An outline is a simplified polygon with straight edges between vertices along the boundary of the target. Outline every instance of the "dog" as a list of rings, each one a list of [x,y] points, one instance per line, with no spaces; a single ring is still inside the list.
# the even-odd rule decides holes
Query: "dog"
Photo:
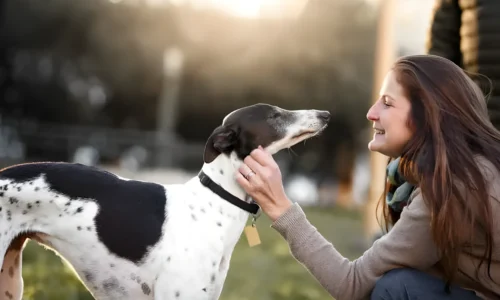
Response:
[[[21,300],[23,294],[22,251],[28,239],[34,240],[57,254],[72,267],[76,275],[95,299],[166,300],[170,299],[213,300],[220,297],[229,267],[232,253],[250,216],[259,212],[259,208],[245,193],[235,180],[236,172],[246,156],[260,145],[272,154],[319,134],[328,124],[330,117],[329,111],[309,110],[286,110],[276,106],[260,103],[235,110],[228,114],[208,138],[203,155],[203,165],[199,174],[183,184],[166,185],[127,179],[97,168],[74,163],[58,162],[27,163],[11,166],[0,171],[0,264],[2,268],[0,275],[0,300]]]

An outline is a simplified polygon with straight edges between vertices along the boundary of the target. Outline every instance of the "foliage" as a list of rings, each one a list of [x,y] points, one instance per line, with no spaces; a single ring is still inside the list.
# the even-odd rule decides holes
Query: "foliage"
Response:
[[[77,1],[57,0],[44,1],[22,0],[5,0],[0,5],[0,12],[4,19],[0,26],[0,107],[2,115],[18,119],[27,118],[45,122],[155,130],[161,117],[158,102],[171,87],[164,73],[164,51],[173,47],[180,49],[184,56],[177,109],[174,122],[176,133],[185,140],[203,142],[224,116],[233,109],[258,102],[265,102],[292,109],[305,107],[330,110],[337,125],[327,128],[322,151],[331,155],[323,155],[326,166],[330,167],[338,144],[346,140],[354,143],[355,136],[367,125],[365,116],[371,96],[374,52],[376,11],[363,0],[322,1],[310,0],[301,16],[293,20],[262,19],[257,21],[231,17],[208,11],[171,6],[153,8],[141,4],[149,1],[115,1],[89,0]],[[29,150],[38,147],[37,142],[25,141]]]
[[[262,244],[252,248],[248,247],[246,239],[243,235],[237,245],[231,261],[231,266],[223,292],[220,300],[306,300],[322,300],[331,298],[305,268],[301,265],[290,255],[288,247],[284,240],[270,227],[267,218],[262,217],[257,224],[261,236]],[[71,269],[65,266],[57,256],[34,243],[30,242],[24,251],[23,274],[25,285],[24,300],[92,300],[91,296],[73,274]],[[331,241],[341,253],[352,259],[358,257],[363,250],[354,246],[361,238],[361,223],[358,215],[331,209],[311,208],[305,209],[309,219],[327,239]]]

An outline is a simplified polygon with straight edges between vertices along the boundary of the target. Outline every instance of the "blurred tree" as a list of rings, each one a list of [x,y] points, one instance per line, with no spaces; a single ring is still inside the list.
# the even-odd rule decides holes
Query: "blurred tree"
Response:
[[[182,49],[185,59],[180,94],[179,116],[176,131],[180,136],[190,141],[203,142],[210,132],[228,112],[241,106],[259,102],[266,102],[292,109],[306,107],[331,110],[337,118],[335,125],[328,128],[320,142],[316,141],[309,143],[307,148],[321,152],[327,161],[322,161],[322,165],[333,165],[338,144],[347,149],[356,147],[356,136],[364,126],[364,118],[370,99],[375,22],[375,14],[363,0],[325,1],[310,0],[300,19],[267,19],[249,20],[227,16],[211,11],[194,10],[187,7],[149,7],[145,5],[97,0],[76,1],[56,0],[41,1],[31,0],[5,0],[2,5],[4,11],[0,31],[0,66],[3,70],[0,106],[2,113],[19,119],[29,118],[45,122],[100,125],[118,128],[135,128],[154,131],[158,120],[156,112],[164,78],[163,55],[167,48],[174,46]]]

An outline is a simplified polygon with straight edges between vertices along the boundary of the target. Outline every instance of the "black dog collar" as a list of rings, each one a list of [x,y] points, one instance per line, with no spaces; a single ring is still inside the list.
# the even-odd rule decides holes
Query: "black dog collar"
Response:
[[[225,190],[221,186],[216,183],[207,175],[202,171],[198,175],[201,183],[212,191],[217,194],[222,198],[243,210],[255,215],[258,213],[260,208],[258,204],[254,203],[248,203],[236,197]]]

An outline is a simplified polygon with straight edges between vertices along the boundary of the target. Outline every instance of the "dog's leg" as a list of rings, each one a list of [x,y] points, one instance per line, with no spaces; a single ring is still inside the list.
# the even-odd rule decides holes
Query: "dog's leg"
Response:
[[[14,239],[7,250],[4,257],[2,267],[0,274],[0,300],[22,300],[24,285],[22,275],[22,251],[24,243],[26,239],[25,237],[19,237]]]
[[[219,299],[222,292],[225,280],[226,277],[229,270],[231,254],[227,256],[222,258],[219,267],[220,276],[219,281],[223,282],[221,283],[223,284],[216,285],[216,287],[214,291],[214,294],[213,299]]]

